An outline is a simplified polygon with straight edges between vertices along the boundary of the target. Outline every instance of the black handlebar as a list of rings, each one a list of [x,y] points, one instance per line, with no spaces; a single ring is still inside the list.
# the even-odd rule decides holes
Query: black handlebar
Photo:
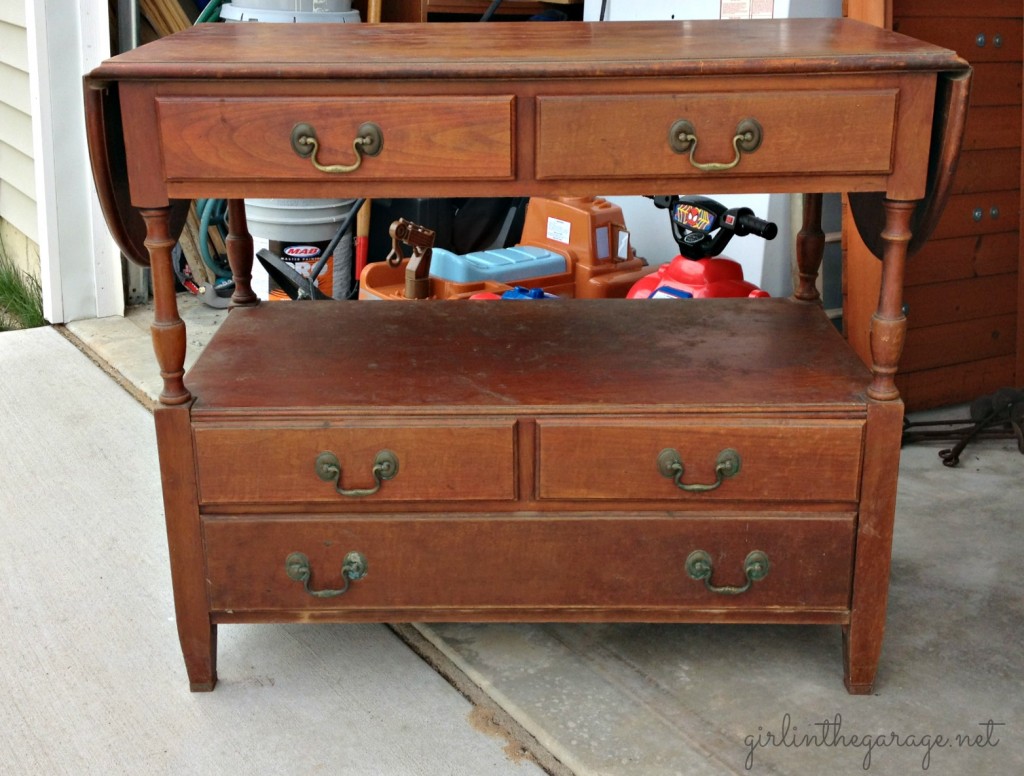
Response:
[[[737,225],[734,231],[737,235],[743,236],[749,233],[767,240],[772,240],[778,235],[778,228],[776,224],[757,217],[751,214],[742,214],[737,219]]]
[[[719,255],[733,236],[746,236],[752,234],[767,240],[773,240],[778,234],[777,225],[754,215],[750,207],[727,208],[721,203],[703,196],[658,195],[650,197],[657,208],[668,209],[673,236],[683,256],[693,259],[708,258]]]

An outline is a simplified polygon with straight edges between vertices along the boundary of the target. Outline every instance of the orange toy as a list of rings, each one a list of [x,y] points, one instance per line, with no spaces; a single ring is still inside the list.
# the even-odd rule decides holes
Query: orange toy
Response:
[[[360,275],[359,299],[459,299],[483,293],[499,295],[514,288],[539,289],[559,297],[596,298],[623,298],[634,283],[654,269],[634,253],[620,208],[602,198],[530,199],[520,243],[513,247],[488,250],[461,255],[424,245],[424,228],[404,221],[392,224],[393,250],[387,261],[368,264]],[[414,247],[413,257],[405,258],[400,248],[402,243]]]

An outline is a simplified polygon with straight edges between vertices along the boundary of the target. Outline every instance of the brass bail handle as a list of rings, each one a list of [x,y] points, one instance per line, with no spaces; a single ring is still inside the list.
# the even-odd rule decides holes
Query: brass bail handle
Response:
[[[674,152],[680,154],[689,153],[689,160],[692,166],[699,170],[713,172],[729,170],[734,168],[739,164],[744,153],[752,153],[758,149],[763,139],[763,130],[757,119],[745,118],[738,123],[732,143],[735,153],[734,159],[730,162],[714,162],[702,163],[694,160],[698,141],[696,129],[693,123],[685,119],[681,119],[673,123],[669,132],[669,144]]]
[[[393,479],[398,473],[399,464],[397,456],[391,450],[381,450],[376,455],[371,472],[375,482],[375,486],[368,488],[346,489],[341,486],[341,468],[339,459],[335,454],[329,451],[325,451],[319,454],[315,462],[315,470],[317,475],[321,480],[334,483],[337,492],[341,495],[354,498],[370,496],[378,492],[382,485],[383,481]]]
[[[768,575],[770,566],[767,554],[759,550],[755,550],[749,553],[744,562],[744,572],[747,582],[741,586],[716,586],[711,583],[713,568],[711,556],[706,551],[697,549],[690,553],[685,562],[685,568],[689,577],[698,581],[703,581],[705,586],[710,592],[723,595],[739,595],[749,590],[754,582],[762,580]]]
[[[366,558],[362,553],[353,551],[346,554],[343,560],[341,574],[344,580],[344,586],[340,589],[327,589],[315,590],[310,587],[312,572],[308,556],[300,552],[293,552],[288,555],[285,562],[286,573],[291,579],[302,583],[307,593],[318,598],[327,598],[340,596],[347,592],[351,581],[359,580],[365,576],[368,570],[368,564]]]
[[[359,169],[365,156],[376,156],[381,152],[383,144],[383,135],[379,126],[370,121],[361,125],[353,142],[353,148],[356,158],[354,163],[347,165],[324,165],[317,160],[319,145],[315,129],[309,123],[299,123],[294,126],[291,135],[291,145],[296,154],[304,158],[309,158],[314,167],[321,172],[336,174],[350,173]]]
[[[677,487],[688,492],[706,492],[714,490],[721,486],[724,480],[734,476],[739,473],[741,466],[741,458],[736,450],[729,448],[724,449],[717,455],[715,470],[716,478],[715,482],[708,484],[702,484],[696,483],[690,484],[682,482],[685,466],[678,451],[672,448],[666,448],[659,453],[657,460],[658,471],[665,477],[673,479]]]

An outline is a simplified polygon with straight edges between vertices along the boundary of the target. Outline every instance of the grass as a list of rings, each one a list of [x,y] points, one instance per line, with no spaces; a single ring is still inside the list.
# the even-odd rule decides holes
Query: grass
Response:
[[[43,312],[41,287],[37,279],[25,273],[8,258],[0,242],[0,331],[39,327],[47,324]]]

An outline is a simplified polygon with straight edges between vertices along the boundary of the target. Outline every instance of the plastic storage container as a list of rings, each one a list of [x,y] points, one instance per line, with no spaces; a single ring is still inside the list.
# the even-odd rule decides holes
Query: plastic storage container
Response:
[[[351,9],[351,0],[244,0],[244,3],[226,3],[222,5],[220,15],[223,20],[235,22],[262,22],[295,23],[315,22],[324,23],[360,23],[360,13]]]

